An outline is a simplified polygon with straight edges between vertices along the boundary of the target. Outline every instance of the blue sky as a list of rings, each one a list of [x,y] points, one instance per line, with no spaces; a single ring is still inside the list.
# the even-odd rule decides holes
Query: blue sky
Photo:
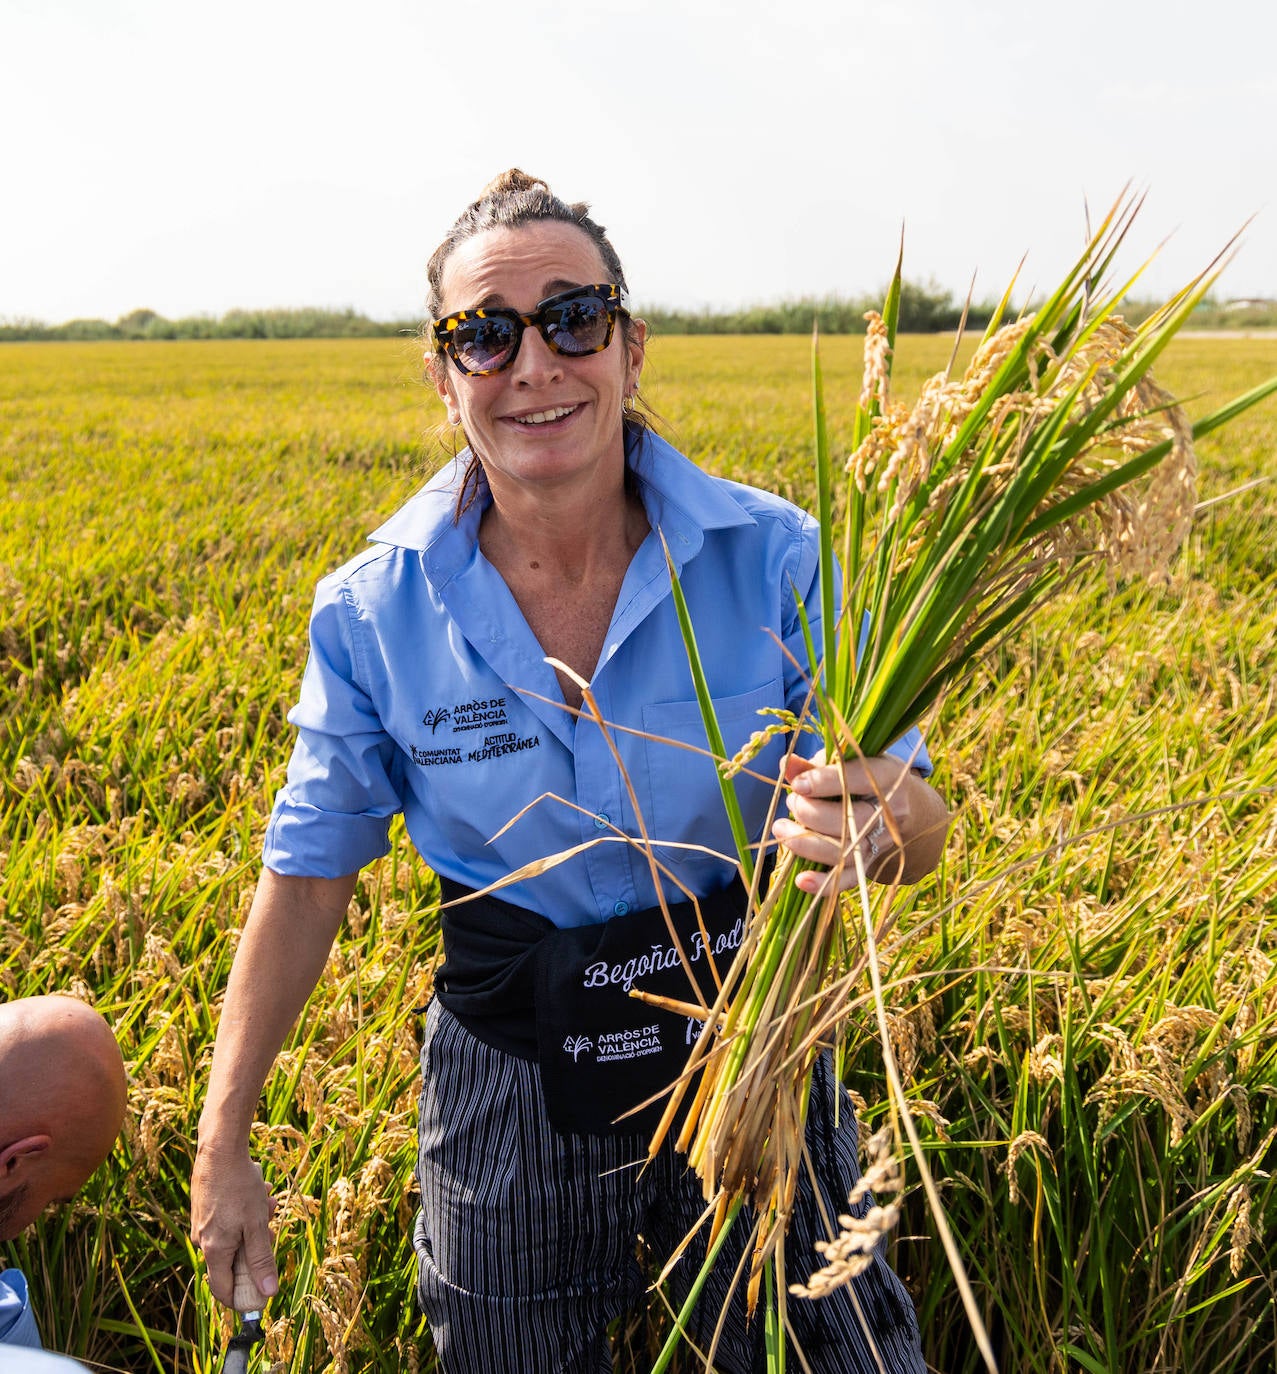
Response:
[[[1256,215],[1219,289],[1222,296],[1277,295],[1276,6],[1256,0],[1202,4],[1084,0],[1044,7],[1002,0],[825,0],[783,4],[762,0],[366,1],[0,0],[0,318],[114,317],[142,305],[172,316],[257,306],[348,305],[383,319],[416,316],[423,302],[425,260],[454,217],[495,172],[514,164],[543,176],[567,199],[587,199],[614,236],[638,304],[731,306],[798,295],[874,291],[887,280],[903,223],[907,275],[963,293],[974,272],[978,297],[997,293],[1026,254],[1025,282],[1053,283],[1082,243],[1085,203],[1098,213],[1130,182],[1148,193],[1126,266],[1168,240],[1146,278],[1148,295],[1173,291]]]

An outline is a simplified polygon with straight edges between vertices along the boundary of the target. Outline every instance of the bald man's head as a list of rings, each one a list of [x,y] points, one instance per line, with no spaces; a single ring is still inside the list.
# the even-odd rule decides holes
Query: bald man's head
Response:
[[[127,1091],[123,1061],[110,1027],[96,1011],[74,998],[54,995],[26,998],[0,1004],[0,1240],[13,1238],[52,1202],[71,1199],[109,1153],[123,1123]]]

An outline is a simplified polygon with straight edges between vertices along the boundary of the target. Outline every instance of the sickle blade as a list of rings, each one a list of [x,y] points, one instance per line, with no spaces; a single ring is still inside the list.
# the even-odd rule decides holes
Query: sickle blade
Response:
[[[263,1338],[260,1323],[260,1313],[247,1313],[242,1316],[240,1330],[229,1341],[222,1366],[222,1374],[247,1374],[249,1365],[249,1355],[253,1346]]]

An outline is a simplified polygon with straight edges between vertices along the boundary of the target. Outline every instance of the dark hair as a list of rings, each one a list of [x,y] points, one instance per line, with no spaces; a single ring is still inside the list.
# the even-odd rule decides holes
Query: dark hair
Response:
[[[599,251],[607,279],[625,288],[626,283],[621,262],[604,229],[589,216],[589,206],[584,202],[568,204],[552,193],[547,183],[513,167],[486,184],[476,200],[462,213],[431,257],[427,269],[429,287],[427,310],[432,317],[438,317],[442,309],[441,283],[445,266],[454,249],[466,239],[495,227],[517,228],[531,223],[554,221],[575,225],[591,239]]]
[[[429,259],[427,309],[430,318],[425,327],[425,343],[429,355],[428,368],[438,381],[438,370],[446,367],[446,358],[435,350],[431,322],[443,311],[442,280],[447,261],[460,242],[496,227],[515,228],[546,221],[575,225],[591,239],[600,254],[606,279],[628,290],[622,264],[603,227],[591,218],[587,202],[566,203],[552,192],[546,182],[513,167],[490,181],[471,205],[461,214]],[[482,459],[473,450],[458,495],[456,511],[458,517],[476,499]],[[628,439],[649,426],[646,415],[635,409],[628,411],[623,422]],[[622,338],[628,342],[632,327],[628,315],[620,315]],[[635,395],[636,405],[646,408],[642,399]]]

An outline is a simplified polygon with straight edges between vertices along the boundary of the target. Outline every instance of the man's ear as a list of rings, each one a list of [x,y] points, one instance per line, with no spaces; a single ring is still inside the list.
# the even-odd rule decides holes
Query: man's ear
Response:
[[[20,1181],[23,1164],[33,1162],[32,1157],[44,1154],[51,1146],[51,1138],[46,1134],[25,1136],[0,1148],[0,1191],[6,1190],[12,1182]]]

